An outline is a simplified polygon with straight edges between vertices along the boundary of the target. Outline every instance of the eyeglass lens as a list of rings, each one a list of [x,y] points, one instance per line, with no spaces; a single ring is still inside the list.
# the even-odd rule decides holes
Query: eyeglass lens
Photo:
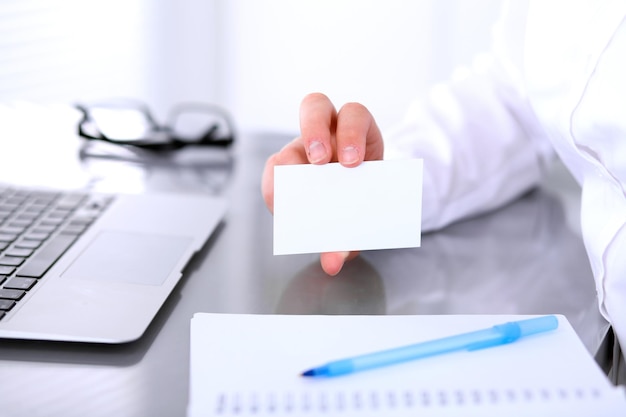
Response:
[[[139,109],[129,108],[117,108],[95,107],[90,109],[91,118],[96,124],[102,134],[111,139],[129,141],[146,139],[150,136],[155,127],[153,123],[143,111]]]
[[[227,123],[221,115],[207,111],[184,111],[177,114],[170,123],[170,128],[173,135],[178,139],[192,141],[201,138],[211,131],[214,138],[226,136],[229,132]]]

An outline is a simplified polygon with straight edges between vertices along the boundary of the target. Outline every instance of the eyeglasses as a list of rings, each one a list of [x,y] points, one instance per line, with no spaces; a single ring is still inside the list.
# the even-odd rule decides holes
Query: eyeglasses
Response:
[[[163,125],[158,124],[147,106],[140,102],[129,100],[116,100],[89,105],[79,104],[74,106],[84,114],[78,125],[78,133],[81,137],[91,141],[101,141],[123,146],[152,151],[156,153],[176,150],[190,146],[229,147],[234,141],[234,132],[233,125],[226,111],[216,106],[202,103],[190,103],[178,105],[170,113],[167,124]]]

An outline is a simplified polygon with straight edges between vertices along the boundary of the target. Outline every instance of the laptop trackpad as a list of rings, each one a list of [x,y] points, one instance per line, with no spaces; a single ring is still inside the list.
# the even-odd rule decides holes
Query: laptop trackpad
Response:
[[[177,236],[168,236],[112,231],[104,231],[98,235],[61,275],[66,278],[81,279],[149,285],[161,285],[170,274],[192,242],[192,238]]]

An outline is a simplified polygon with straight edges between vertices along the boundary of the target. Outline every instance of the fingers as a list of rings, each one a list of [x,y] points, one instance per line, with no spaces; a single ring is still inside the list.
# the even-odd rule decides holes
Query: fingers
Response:
[[[366,107],[358,103],[348,103],[337,113],[334,106],[327,96],[320,93],[314,93],[306,96],[301,103],[300,117],[301,140],[306,153],[308,162],[315,164],[324,164],[335,160],[347,167],[355,167],[365,160],[383,159],[383,142],[381,133],[372,115]]]
[[[341,270],[346,262],[353,259],[358,256],[359,252],[357,250],[352,252],[332,252],[322,253],[320,256],[320,262],[323,270],[329,275],[334,276],[338,274]]]
[[[347,167],[353,167],[358,165],[365,160],[383,159],[383,142],[381,133],[373,117],[366,107],[358,103],[348,103],[342,107],[337,116],[336,139],[336,148],[337,160],[343,165]]]
[[[314,93],[306,96],[302,101],[300,108],[300,120],[301,140],[307,155],[308,161],[313,164],[324,164],[331,161],[333,154],[334,130],[335,130],[337,114],[334,106],[330,100],[324,95],[320,93]]]

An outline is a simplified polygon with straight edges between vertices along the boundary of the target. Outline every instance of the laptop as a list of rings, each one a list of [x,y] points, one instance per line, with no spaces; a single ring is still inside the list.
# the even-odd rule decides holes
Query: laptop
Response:
[[[226,210],[226,201],[220,197],[197,195],[165,194],[114,195],[33,189],[0,185],[0,338],[102,343],[113,344],[131,342],[141,337],[181,277],[185,266],[195,253],[202,248],[222,220]]]

